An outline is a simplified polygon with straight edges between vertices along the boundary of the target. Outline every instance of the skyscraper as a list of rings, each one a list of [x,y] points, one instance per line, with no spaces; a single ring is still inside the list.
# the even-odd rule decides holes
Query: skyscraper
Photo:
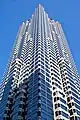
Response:
[[[0,85],[0,120],[80,120],[80,79],[71,53],[66,39],[62,28],[60,23],[49,18],[47,13],[45,12],[43,7],[39,4],[35,10],[34,15],[33,13],[32,18],[25,22],[23,22],[19,29],[12,51],[3,79]]]

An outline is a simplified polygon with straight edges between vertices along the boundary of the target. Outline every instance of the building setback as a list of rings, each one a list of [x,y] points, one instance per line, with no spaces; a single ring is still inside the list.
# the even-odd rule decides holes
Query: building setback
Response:
[[[43,7],[39,4],[35,10],[34,15],[33,13],[32,18],[25,22],[23,22],[19,29],[12,51],[12,53],[9,60],[4,77],[0,85],[0,120],[80,120],[80,79],[71,53],[66,39],[62,28],[60,23],[49,18],[47,13],[45,12]]]

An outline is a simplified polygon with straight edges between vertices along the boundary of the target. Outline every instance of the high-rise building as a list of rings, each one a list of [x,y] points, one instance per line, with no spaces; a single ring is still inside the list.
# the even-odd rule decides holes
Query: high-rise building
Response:
[[[25,22],[23,22],[19,29],[12,51],[3,79],[0,85],[0,120],[80,120],[80,80],[74,61],[71,53],[66,39],[62,28],[60,23],[49,18],[47,13],[45,12],[43,7],[39,4],[34,13],[32,16],[32,18]]]

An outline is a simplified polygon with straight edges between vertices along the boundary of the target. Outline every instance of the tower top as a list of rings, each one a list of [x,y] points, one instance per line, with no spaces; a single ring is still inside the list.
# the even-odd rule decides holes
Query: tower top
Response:
[[[37,8],[43,8],[43,7],[40,3],[39,5],[38,3]]]
[[[42,7],[42,5],[40,4],[38,4],[38,7]]]

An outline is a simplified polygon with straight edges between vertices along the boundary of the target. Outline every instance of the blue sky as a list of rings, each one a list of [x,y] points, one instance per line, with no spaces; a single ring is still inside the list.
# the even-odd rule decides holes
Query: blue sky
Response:
[[[0,0],[0,81],[6,66],[7,62],[11,52],[14,41],[16,37],[17,32],[20,24],[24,21],[25,21],[30,18],[31,18],[32,13],[33,13],[35,8],[39,3],[42,4],[45,9],[49,15],[49,17],[55,20],[58,20],[62,25],[68,41],[70,48],[74,58],[76,64],[79,72],[80,73],[80,38],[80,0]]]

